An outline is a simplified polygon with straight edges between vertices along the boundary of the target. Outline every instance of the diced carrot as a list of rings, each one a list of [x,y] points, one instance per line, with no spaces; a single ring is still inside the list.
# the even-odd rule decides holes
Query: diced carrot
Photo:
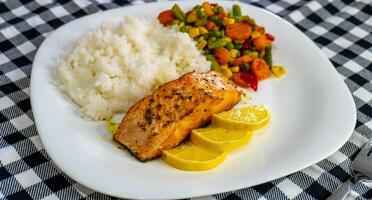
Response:
[[[259,58],[255,58],[257,59],[254,59],[251,65],[251,70],[254,75],[260,80],[261,80],[265,79],[269,77],[271,73],[269,65],[265,62],[265,60]]]
[[[261,51],[265,50],[265,48],[272,45],[272,41],[268,39],[266,35],[262,35],[254,39],[253,40],[253,44],[256,48],[257,50]]]
[[[235,23],[227,26],[226,31],[227,36],[231,38],[233,40],[245,40],[249,38],[251,34],[252,30],[251,26],[247,24],[243,23]]]
[[[234,66],[239,66],[245,63],[247,63],[253,60],[252,59],[251,57],[247,55],[242,55],[244,56],[241,56],[233,60],[232,63]]]
[[[175,19],[175,17],[172,11],[171,10],[167,10],[162,12],[158,15],[158,19],[161,24],[166,25],[170,24],[173,19]]]
[[[221,65],[227,64],[229,59],[229,51],[227,49],[220,47],[221,48],[216,48],[214,51],[214,55],[218,63]]]
[[[224,12],[220,12],[218,15],[219,18],[224,21],[226,18],[227,20],[227,13],[223,11]]]
[[[213,13],[215,12],[213,12],[211,4],[209,2],[205,2],[202,4],[202,8],[204,8],[204,10],[207,16],[209,17],[215,14]]]
[[[207,30],[211,30],[217,26],[215,22],[211,21],[212,22],[208,22],[205,26],[205,27]]]
[[[259,26],[257,30],[257,31],[261,33],[261,35],[265,34],[265,28],[263,26]]]

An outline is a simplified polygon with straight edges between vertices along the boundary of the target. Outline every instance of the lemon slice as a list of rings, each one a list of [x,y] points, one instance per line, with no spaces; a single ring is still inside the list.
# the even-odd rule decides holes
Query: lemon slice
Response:
[[[191,142],[196,145],[210,149],[215,149],[221,151],[231,151],[236,149],[248,143],[252,136],[252,132],[249,132],[241,130],[230,130],[222,128],[214,127],[198,129],[192,130],[191,137]]]
[[[193,171],[199,171],[206,170],[214,168],[224,161],[226,156],[226,152],[218,151],[196,146],[191,144],[184,144],[174,149],[163,151],[162,159],[168,164],[174,167],[182,170]]]
[[[263,105],[256,105],[254,106],[246,107],[239,109],[233,109],[229,111],[216,114],[212,115],[212,125],[216,127],[220,127],[232,130],[240,130],[253,131],[261,128],[267,124],[270,120],[270,113],[267,107]]]

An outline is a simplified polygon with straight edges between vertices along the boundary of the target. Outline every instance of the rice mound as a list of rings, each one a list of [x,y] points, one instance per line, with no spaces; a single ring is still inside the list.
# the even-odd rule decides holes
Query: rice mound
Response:
[[[125,112],[136,102],[146,96],[151,94],[153,90],[163,83],[176,79],[185,73],[193,71],[204,72],[210,70],[210,64],[196,47],[194,41],[185,33],[179,32],[175,27],[171,28],[164,27],[156,21],[146,21],[126,16],[118,25],[104,23],[99,30],[88,33],[79,39],[71,52],[62,55],[57,67],[56,78],[60,89],[64,92],[76,103],[80,106],[82,115],[87,118],[95,120],[101,120],[106,119],[117,113]]]

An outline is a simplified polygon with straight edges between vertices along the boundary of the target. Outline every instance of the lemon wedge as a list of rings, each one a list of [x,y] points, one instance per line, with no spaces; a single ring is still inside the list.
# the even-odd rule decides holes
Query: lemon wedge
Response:
[[[232,130],[216,127],[208,127],[206,128],[196,129],[192,131],[191,136],[191,142],[196,145],[209,149],[215,149],[221,151],[226,151],[228,152],[236,149],[248,143],[250,140],[253,134],[252,132],[241,130]]]
[[[226,152],[221,151],[217,151],[210,149],[204,148],[187,143],[178,147],[174,149],[163,151],[162,159],[168,164],[174,167],[182,170],[193,171],[199,171],[212,169],[222,163],[226,157]]]
[[[225,128],[231,130],[240,130],[253,131],[261,128],[267,124],[270,120],[270,113],[267,107],[263,105],[256,105],[254,106],[246,107],[239,109],[234,109],[224,112],[212,115],[212,126]]]

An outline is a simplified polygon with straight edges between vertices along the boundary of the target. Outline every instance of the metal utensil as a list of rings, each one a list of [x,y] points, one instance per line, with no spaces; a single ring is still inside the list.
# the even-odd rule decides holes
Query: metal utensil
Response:
[[[372,180],[372,140],[369,140],[363,147],[356,157],[352,163],[351,167],[352,177],[347,181],[340,186],[328,199],[329,200],[340,200],[344,199],[351,190],[351,187],[355,184],[361,181],[368,180]]]

